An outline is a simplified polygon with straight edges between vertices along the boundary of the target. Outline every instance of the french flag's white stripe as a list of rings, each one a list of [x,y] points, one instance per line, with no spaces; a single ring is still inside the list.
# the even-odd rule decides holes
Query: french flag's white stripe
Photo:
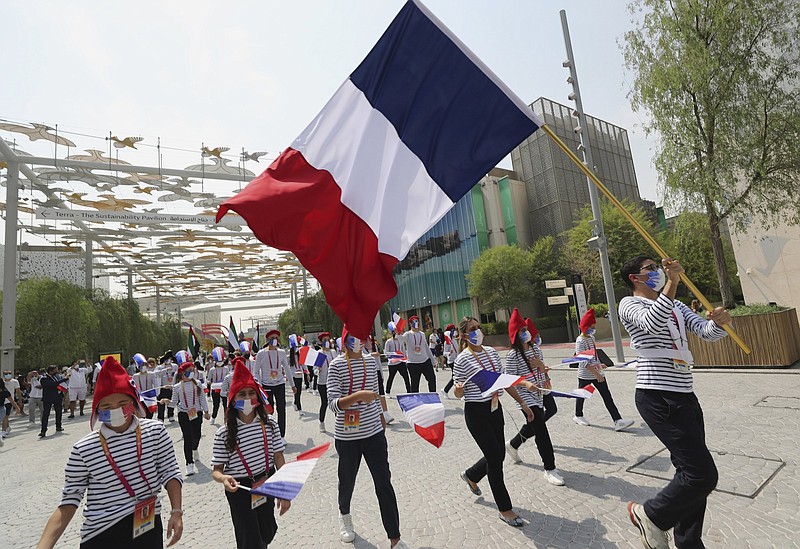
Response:
[[[482,392],[481,396],[486,397],[500,390],[516,385],[525,380],[525,377],[494,372],[486,370],[479,370],[467,380],[475,384]]]
[[[428,228],[440,220],[454,203],[427,173],[422,162],[403,142],[392,125],[381,112],[373,108],[361,91],[348,79],[341,86],[323,109],[293,143],[290,147],[301,152],[308,163],[318,170],[329,171],[342,191],[341,202],[366,223],[377,237],[379,251],[400,259],[404,258],[410,248]]]
[[[324,365],[327,357],[322,353],[310,347],[303,347],[300,351],[300,359],[302,364],[308,366],[315,366],[320,367]]]
[[[303,453],[298,456],[296,461],[285,463],[275,474],[270,477],[257,489],[252,490],[253,493],[272,496],[281,499],[292,500],[298,495],[311,473],[318,460],[328,449],[331,443],[326,443]]]
[[[444,408],[440,401],[438,404],[421,404],[409,409],[403,408],[403,402],[399,399],[404,395],[399,395],[398,400],[409,422],[422,427],[430,427],[436,424],[444,421]]]
[[[442,445],[445,433],[444,416],[444,408],[438,393],[419,393],[415,394],[406,394],[398,395],[397,400],[408,421],[421,437],[438,448]]]

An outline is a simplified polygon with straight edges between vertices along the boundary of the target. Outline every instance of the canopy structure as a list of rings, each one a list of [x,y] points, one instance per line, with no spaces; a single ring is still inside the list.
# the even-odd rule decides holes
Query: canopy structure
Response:
[[[57,126],[0,119],[0,184],[3,188],[2,215],[7,224],[4,263],[4,292],[7,297],[19,273],[17,246],[48,246],[85,259],[86,286],[90,288],[95,277],[109,276],[116,287],[126,287],[130,299],[155,298],[157,316],[166,304],[175,308],[211,303],[263,302],[296,299],[299,285],[306,291],[314,283],[292,253],[269,248],[258,241],[239,217],[229,214],[219,226],[212,220],[220,203],[240,190],[268,165],[263,151],[250,152],[243,148],[237,154],[223,146],[170,147],[159,138],[67,131]],[[2,351],[13,351],[13,316],[5,309],[10,299],[4,299]],[[184,168],[167,167],[166,158],[173,164]]]

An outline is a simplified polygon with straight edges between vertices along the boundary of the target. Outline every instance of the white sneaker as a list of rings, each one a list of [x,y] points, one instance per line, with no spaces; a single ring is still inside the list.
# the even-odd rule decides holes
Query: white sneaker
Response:
[[[298,411],[298,416],[299,418],[303,418],[304,416],[304,412],[301,410]]]
[[[448,392],[441,390],[440,393],[443,398],[447,400],[450,400],[451,398]]]
[[[199,454],[199,450],[193,450],[192,454],[195,461],[199,461],[200,459]]]
[[[350,514],[343,515],[339,514],[339,536],[341,541],[345,543],[353,543],[355,537],[355,533],[353,529],[352,518]]]
[[[551,484],[557,486],[564,486],[565,484],[564,480],[557,469],[554,469],[549,471],[545,470],[543,475],[546,480]]]
[[[506,450],[511,459],[515,463],[519,463],[522,461],[519,455],[518,450],[512,446],[510,441],[506,441]]]
[[[390,549],[409,549],[409,547],[401,538],[393,547],[391,544],[391,540],[390,543]]]
[[[168,421],[165,417],[165,419],[163,419],[163,425],[166,426],[168,425]]]
[[[169,421],[170,423],[174,423],[175,422],[175,418],[173,417],[169,417]]]
[[[321,433],[325,433],[326,431],[326,429],[325,422],[321,421],[319,423],[319,432]]]
[[[394,421],[394,417],[387,411],[384,411],[383,413],[382,411],[383,417],[387,425],[392,423]]]
[[[216,417],[212,417],[211,421],[210,422],[211,425],[216,425]]]
[[[285,437],[281,437],[282,443],[283,441],[284,446],[286,446],[287,442],[286,444],[286,440]]]
[[[635,423],[634,420],[626,420],[621,418],[621,419],[614,421],[614,431],[622,431],[630,427]]]
[[[186,465],[186,476],[191,476],[195,474],[195,467],[193,463],[191,463]]]
[[[590,423],[582,416],[575,416],[574,415],[573,420],[576,424],[583,426],[590,426]]]
[[[670,549],[669,536],[667,532],[660,529],[654,524],[646,514],[642,505],[635,502],[628,502],[628,509],[629,517],[633,525],[638,528],[643,546],[647,549]]]
[[[296,404],[293,404],[294,411],[298,411],[298,408]]]

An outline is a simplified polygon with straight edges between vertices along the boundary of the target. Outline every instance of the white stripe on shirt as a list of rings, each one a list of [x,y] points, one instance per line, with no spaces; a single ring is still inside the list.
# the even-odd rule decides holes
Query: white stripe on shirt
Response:
[[[578,373],[578,378],[584,380],[598,380],[590,366],[595,366],[601,378],[605,378],[605,374],[602,370],[602,364],[596,358],[579,362]],[[576,340],[575,351],[576,355],[584,351],[592,351],[596,353],[596,346],[594,336],[585,336],[581,333]]]
[[[466,380],[479,370],[484,369],[500,373],[502,369],[501,359],[495,349],[487,346],[483,346],[482,351],[473,353],[468,346],[458,355],[454,363],[453,372],[453,379],[455,383],[464,383],[464,396],[466,402],[489,402],[492,398],[492,394],[485,397],[481,396],[482,392],[480,388],[472,382]],[[503,390],[499,390],[498,396],[502,395]]]
[[[543,387],[546,378],[544,373],[537,368],[530,365],[516,349],[512,348],[506,356],[505,362],[504,373],[517,376],[523,376],[529,381],[538,387]],[[517,386],[516,390],[525,403],[530,407],[536,406],[543,407],[543,403],[541,392],[537,390],[531,391],[522,386]],[[525,349],[525,356],[531,361],[536,358],[542,360],[543,356],[538,348],[533,349],[529,347]],[[517,407],[521,408],[518,403]]]
[[[339,399],[362,389],[378,393],[378,380],[376,362],[373,357],[366,355],[356,359],[350,359],[350,365],[352,369],[352,391],[350,391],[351,378],[345,353],[333,360],[329,367],[327,383],[329,409],[336,413],[335,430],[335,440],[356,440],[368,438],[384,429],[380,420],[382,411],[379,399],[374,400],[368,404],[361,402],[354,403],[346,410],[339,408],[338,403]],[[345,431],[344,426],[345,413],[349,411],[358,411],[360,415],[359,429]]]
[[[189,409],[194,409],[199,412],[200,410],[208,412],[208,403],[205,394],[198,384],[195,380],[181,381],[172,387],[172,396],[169,408],[177,408],[178,412],[188,412]]]
[[[241,451],[249,468],[254,476],[264,473],[267,468],[264,457],[264,439],[259,418],[257,415],[251,423],[245,423],[237,418],[238,426],[237,435],[238,447]],[[229,452],[225,446],[228,430],[227,424],[217,430],[214,438],[213,447],[212,466],[224,465],[224,473],[236,477],[247,477],[247,471],[242,462],[237,451]],[[274,456],[276,452],[283,452],[285,448],[278,426],[272,419],[268,419],[265,425],[268,444],[270,466],[274,466]]]

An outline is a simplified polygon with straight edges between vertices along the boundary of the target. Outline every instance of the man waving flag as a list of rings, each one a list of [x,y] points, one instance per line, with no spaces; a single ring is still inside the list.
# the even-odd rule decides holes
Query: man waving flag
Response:
[[[367,339],[378,309],[398,291],[391,272],[416,241],[511,150],[543,124],[534,113],[418,0],[408,1],[375,46],[298,138],[258,177],[241,192],[222,203],[217,215],[218,222],[229,209],[241,214],[260,241],[276,248],[292,251],[319,282],[329,304],[356,337]]]

